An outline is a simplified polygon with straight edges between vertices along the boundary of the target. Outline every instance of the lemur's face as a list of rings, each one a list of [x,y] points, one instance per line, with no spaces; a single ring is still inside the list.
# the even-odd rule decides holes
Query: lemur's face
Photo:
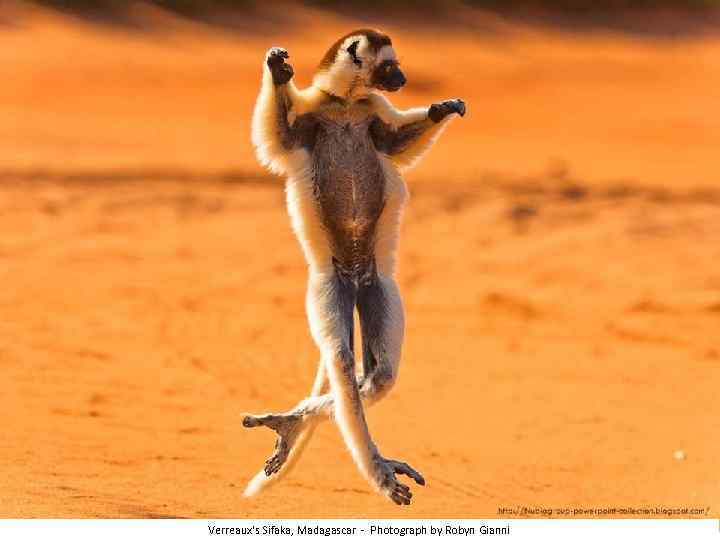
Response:
[[[362,95],[373,89],[393,92],[399,90],[406,83],[406,79],[400,67],[389,37],[377,31],[364,29],[358,30],[340,38],[326,54],[320,66],[320,70],[316,81],[323,89],[337,95]]]
[[[372,39],[368,35],[352,36],[346,40],[346,52],[349,56],[353,66],[358,72],[365,87],[394,92],[400,89],[405,84],[406,79],[399,67],[395,52],[391,44],[389,37],[379,34]]]
[[[373,68],[370,81],[371,86],[380,90],[393,92],[399,90],[406,83],[406,79],[402,71],[400,70],[398,61],[395,58],[394,50],[390,47],[386,47],[392,53],[392,58],[385,59],[380,55],[376,60],[374,70]]]

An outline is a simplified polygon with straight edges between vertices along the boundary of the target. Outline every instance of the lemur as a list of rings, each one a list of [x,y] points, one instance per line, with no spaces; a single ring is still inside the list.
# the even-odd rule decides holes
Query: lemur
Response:
[[[253,115],[251,136],[259,161],[272,172],[287,176],[286,196],[289,215],[310,269],[306,305],[311,333],[322,355],[311,394],[287,413],[243,416],[244,427],[266,426],[278,432],[274,452],[244,491],[249,497],[290,471],[319,421],[333,417],[356,464],[371,486],[398,504],[410,504],[411,490],[397,480],[396,474],[405,474],[421,485],[426,484],[421,474],[404,462],[384,458],[371,438],[363,408],[385,396],[397,379],[404,329],[404,313],[394,275],[399,223],[407,191],[400,172],[413,166],[446,126],[453,113],[465,116],[465,103],[458,98],[404,111],[396,110],[380,91],[397,92],[406,83],[389,36],[375,30],[359,29],[342,37],[325,53],[310,87],[300,91],[292,80],[294,73],[287,50],[273,46],[264,57],[262,84]],[[362,373],[356,376],[353,336],[355,308],[358,312],[362,339]],[[331,391],[323,394],[328,380]]]

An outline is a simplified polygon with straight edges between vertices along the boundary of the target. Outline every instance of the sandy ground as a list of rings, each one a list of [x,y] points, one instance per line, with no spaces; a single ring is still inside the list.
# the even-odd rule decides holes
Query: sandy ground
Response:
[[[561,33],[510,26],[482,36],[458,32],[447,43],[425,46],[437,33],[387,27],[394,37],[411,84],[394,101],[407,106],[460,95],[469,102],[469,116],[455,123],[409,179],[412,197],[403,228],[398,277],[407,312],[407,336],[399,382],[391,394],[368,413],[371,430],[384,454],[415,465],[429,480],[408,508],[399,508],[372,493],[356,471],[332,423],[321,427],[296,472],[258,499],[242,499],[243,486],[273,447],[272,433],[241,428],[239,411],[285,410],[310,389],[317,357],[304,317],[305,267],[284,211],[282,181],[266,178],[254,162],[247,128],[264,48],[278,43],[289,48],[301,84],[334,36],[359,23],[304,11],[307,31],[280,38],[270,30],[240,36],[146,12],[147,28],[93,25],[16,5],[5,12],[0,32],[0,209],[0,425],[0,517],[493,517],[499,507],[685,506],[720,517],[720,433],[717,428],[720,374],[720,191],[718,181],[720,38],[645,41],[630,35]]]

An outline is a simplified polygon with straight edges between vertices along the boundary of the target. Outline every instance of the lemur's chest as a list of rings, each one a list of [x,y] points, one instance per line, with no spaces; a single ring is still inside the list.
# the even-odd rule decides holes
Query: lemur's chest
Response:
[[[345,231],[354,235],[364,235],[373,230],[375,224],[382,212],[385,199],[385,178],[381,162],[369,134],[370,117],[365,116],[338,113],[320,117],[313,153],[314,192],[322,211],[324,219],[330,227],[338,232]]]

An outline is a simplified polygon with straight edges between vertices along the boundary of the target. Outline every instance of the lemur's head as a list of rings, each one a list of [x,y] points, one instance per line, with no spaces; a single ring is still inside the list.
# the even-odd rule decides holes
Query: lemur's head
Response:
[[[397,91],[405,84],[406,79],[400,68],[390,39],[387,35],[371,29],[360,29],[343,36],[327,51],[320,64],[312,84],[324,91],[343,98],[357,98],[365,96],[373,89],[385,91]]]

